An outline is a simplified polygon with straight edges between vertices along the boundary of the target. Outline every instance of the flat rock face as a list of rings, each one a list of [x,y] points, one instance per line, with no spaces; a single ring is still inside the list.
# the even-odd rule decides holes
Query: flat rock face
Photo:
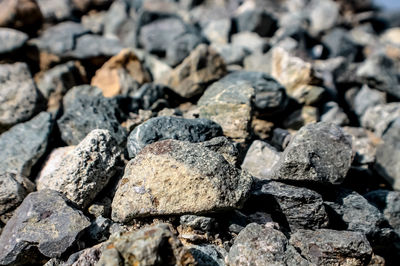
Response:
[[[62,193],[74,203],[81,207],[87,207],[96,196],[108,183],[115,172],[115,165],[121,152],[115,140],[107,130],[93,130],[75,149],[67,154],[63,159],[61,163],[56,170],[47,175],[40,177],[37,181],[38,190],[49,189],[55,190]]]
[[[339,263],[341,265],[366,265],[370,260],[372,253],[372,249],[366,237],[362,233],[346,231],[337,231],[329,229],[319,229],[314,231],[308,230],[299,230],[291,236],[290,241],[291,244],[298,249],[302,256],[309,260],[312,264],[321,265],[335,265]]]
[[[311,265],[310,263],[300,256],[292,245],[290,245],[288,240],[283,233],[275,229],[253,223],[252,223],[240,232],[229,252],[228,257],[228,261],[229,265],[289,265]]]
[[[24,63],[15,63],[13,64],[2,64],[0,67],[0,133],[6,130],[16,124],[28,120],[40,110],[42,106],[39,92],[36,88],[27,65]]]
[[[165,116],[165,117],[152,118],[135,128],[128,137],[127,146],[130,157],[134,157],[139,152],[147,145],[160,140],[173,139],[182,141],[197,142],[202,142],[218,136],[222,136],[222,128],[216,123],[207,119],[189,119]]]
[[[194,261],[193,257],[187,249],[182,246],[182,244],[170,230],[167,224],[160,224],[142,229],[134,232],[130,232],[123,235],[113,235],[107,243],[106,241],[106,248],[103,252],[98,263],[96,265],[102,266],[115,265],[194,265]]]
[[[44,256],[49,257],[57,257],[61,255],[78,240],[81,234],[90,224],[89,219],[83,215],[83,213],[75,209],[68,200],[59,193],[51,190],[45,190],[29,194],[15,212],[13,216],[6,225],[0,237],[0,263],[5,265],[24,263],[28,257],[30,263],[39,262],[37,260]]]
[[[17,50],[23,46],[26,42],[28,39],[28,35],[22,32],[13,29],[5,28],[0,28],[0,54],[4,54],[12,52]]]
[[[252,180],[251,176],[235,168],[226,161],[223,156],[197,144],[173,140],[163,140],[147,146],[132,160],[128,163],[123,177],[119,185],[112,204],[112,220],[120,222],[129,222],[132,218],[157,215],[196,213],[204,213],[240,207],[248,195]]]
[[[335,125],[322,122],[314,124],[310,124],[301,128],[292,139],[288,146],[282,154],[280,161],[276,164],[273,170],[273,179],[284,180],[303,181],[330,184],[340,184],[344,179],[352,161],[352,144],[351,137],[345,134],[343,130]]]
[[[52,117],[49,113],[43,112],[27,122],[19,124],[11,128],[11,129],[0,135],[0,172],[12,172],[24,175],[25,176],[29,176],[32,168],[35,164],[42,156],[44,154],[47,147],[49,136],[52,130],[53,122]]]

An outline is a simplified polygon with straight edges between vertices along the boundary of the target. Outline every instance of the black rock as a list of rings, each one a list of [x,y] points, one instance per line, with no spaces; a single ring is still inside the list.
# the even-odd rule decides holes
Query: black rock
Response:
[[[202,266],[225,266],[225,257],[228,253],[224,249],[218,246],[214,245],[190,245],[189,250],[197,264],[197,265]]]
[[[274,34],[277,29],[277,22],[275,18],[270,14],[262,10],[256,9],[254,10],[249,10],[242,13],[236,17],[237,28],[239,32],[246,31],[254,32],[258,33],[261,37],[270,37]]]

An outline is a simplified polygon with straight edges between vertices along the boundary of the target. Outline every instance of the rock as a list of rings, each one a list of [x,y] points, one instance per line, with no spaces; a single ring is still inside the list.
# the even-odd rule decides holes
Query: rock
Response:
[[[132,160],[128,163],[123,177],[117,189],[112,206],[112,220],[120,222],[129,222],[132,218],[156,215],[165,215],[190,213],[194,214],[214,212],[240,207],[248,195],[252,180],[251,176],[238,170],[226,161],[222,155],[196,144],[174,140],[164,140],[148,145]]]
[[[30,121],[16,125],[4,133],[0,135],[0,150],[2,151],[0,154],[0,172],[11,172],[29,177],[31,173],[31,169],[35,165],[45,152],[47,147],[53,124],[52,116],[48,113],[42,112],[32,119]]]
[[[168,46],[166,52],[166,60],[170,66],[175,66],[181,63],[190,53],[192,51],[200,44],[205,42],[205,39],[198,34],[194,32],[195,33],[186,33],[179,36],[172,41]]]
[[[71,255],[66,262],[60,262],[60,265],[70,265],[74,266],[91,265],[96,265],[96,264],[99,260],[101,255],[104,248],[104,243],[102,243],[92,247],[82,250]],[[59,264],[54,265],[54,264],[49,265],[45,264],[47,266],[59,266]]]
[[[289,131],[281,128],[275,128],[273,131],[272,135],[271,144],[279,150],[277,151],[281,151],[285,149],[290,142],[292,136]]]
[[[12,64],[1,64],[0,67],[0,134],[15,124],[29,120],[32,117],[39,112],[42,107],[41,96],[34,83],[27,65],[24,63],[16,63]]]
[[[95,242],[96,243],[102,242],[108,240],[110,234],[109,230],[112,224],[112,222],[110,219],[100,216],[95,219],[87,230],[90,240]]]
[[[382,40],[396,45],[400,45],[400,27],[396,27],[394,28],[390,28],[383,33],[381,37]]]
[[[216,137],[206,141],[200,142],[199,145],[206,148],[219,153],[224,157],[226,161],[235,166],[237,165],[239,158],[239,152],[236,144],[225,137],[221,136],[222,137]]]
[[[28,35],[24,33],[17,30],[6,28],[0,28],[0,54],[5,54],[13,52],[18,50],[25,45],[26,41],[28,40]]]
[[[380,175],[386,179],[396,190],[400,190],[400,141],[400,120],[398,117],[390,126],[384,134],[382,138],[383,142],[381,145],[379,145],[376,151],[376,160],[375,167]]]
[[[221,57],[213,50],[204,44],[201,44],[196,47],[184,61],[163,78],[160,82],[168,86],[179,95],[185,98],[189,98],[200,95],[203,93],[207,85],[220,78],[226,73],[225,63]]]
[[[106,217],[110,217],[111,211],[111,205],[112,201],[110,198],[106,197],[105,197],[100,200],[101,201],[96,201],[88,207],[88,212],[95,217],[101,217],[99,216]]]
[[[59,21],[68,20],[72,15],[73,11],[73,7],[70,0],[37,0],[37,4],[38,4],[43,15],[44,20],[47,22],[55,22]]]
[[[231,25],[232,23],[230,19],[220,19],[216,20],[212,20],[207,23],[202,30],[203,33],[211,43],[218,44],[227,44],[229,41],[229,37],[231,29]]]
[[[35,0],[5,0],[0,2],[0,27],[7,27],[19,29],[25,31],[33,32],[38,29],[41,25],[42,21],[42,14],[38,5]]]
[[[288,128],[289,129],[298,130],[302,127],[306,125],[316,123],[319,119],[319,113],[317,108],[312,106],[304,106],[300,109],[295,111],[288,116],[283,122],[284,127]]]
[[[366,237],[361,232],[339,231],[328,229],[319,229],[314,231],[308,230],[299,230],[290,236],[290,243],[299,250],[302,256],[315,265],[366,265],[370,260],[372,253],[372,249]]]
[[[233,34],[231,38],[232,40],[231,42],[233,46],[237,46],[245,48],[253,53],[262,53],[267,50],[268,46],[268,42],[263,38],[260,37],[257,33],[251,32],[238,32],[240,33]],[[253,69],[251,70],[255,70],[257,69]]]
[[[197,263],[197,265],[202,266],[225,266],[225,258],[227,254],[227,252],[222,248],[218,246],[214,245],[210,244],[212,245],[192,245],[188,248],[194,259]]]
[[[88,97],[95,98],[99,96],[102,96],[102,91],[97,87],[92,86],[88,85],[80,85],[72,88],[67,92],[63,98],[63,105],[64,109],[67,109],[74,104],[77,100],[81,98]]]
[[[310,2],[310,20],[311,24],[309,29],[316,34],[321,33],[319,32],[325,31],[335,26],[339,18],[339,5],[335,2],[330,0],[316,1],[315,0]]]
[[[354,159],[354,160],[360,164],[369,164],[374,162],[375,160],[376,149],[379,144],[382,141],[371,132],[362,128],[350,127],[344,127],[343,130],[348,134],[352,136],[352,143],[353,149],[356,153]]]
[[[275,164],[279,161],[280,154],[275,148],[271,146],[267,143],[259,140],[255,140],[251,145],[247,152],[241,167],[245,170],[249,172],[251,175],[260,179],[268,179],[272,173],[271,174],[271,170]]]
[[[400,116],[400,103],[394,102],[392,103],[384,104],[380,104],[373,107],[368,108],[364,114],[361,118],[361,124],[364,128],[372,130],[377,137],[381,137],[391,123]]]
[[[103,98],[102,96],[91,97],[82,95],[80,98],[76,98],[74,102],[66,106],[63,116],[57,120],[58,126],[61,132],[62,139],[69,145],[77,145],[82,140],[94,129],[104,129],[109,130],[110,134],[117,142],[119,146],[126,141],[126,133],[120,124],[118,120],[120,116],[120,111],[117,103],[115,100]]]
[[[288,180],[329,184],[338,184],[342,183],[352,162],[352,144],[350,136],[346,135],[343,130],[335,125],[322,122],[314,124],[310,124],[301,128],[291,140],[288,146],[284,151],[279,161],[273,169],[273,178],[280,180]]]
[[[385,104],[386,102],[386,97],[385,93],[380,92],[376,90],[371,89],[366,85],[364,85],[361,89],[356,95],[354,99],[354,101],[353,108],[356,114],[360,117],[365,113],[368,108],[373,107],[377,105]]]
[[[81,212],[72,207],[71,203],[58,192],[50,190],[42,190],[44,191],[34,192],[29,194],[15,212],[13,216],[6,225],[0,237],[0,264],[31,264],[38,263],[43,256],[48,257],[59,257],[65,253],[70,247],[77,243],[82,233],[90,224],[89,219]]]
[[[328,123],[332,123],[339,126],[343,126],[349,124],[349,119],[345,112],[343,110],[336,102],[331,101],[326,103],[325,103],[323,107],[323,112],[320,118],[321,121],[324,122]]]
[[[227,65],[242,65],[243,61],[250,52],[244,47],[230,44],[222,44],[214,43],[210,46],[219,53],[224,60]]]
[[[275,18],[270,14],[269,14],[263,10],[257,9],[249,10],[244,12],[240,14],[236,17],[236,27],[239,32],[255,32],[262,37],[272,37],[275,32],[277,28],[277,22]]]
[[[27,178],[17,174],[9,173],[5,172],[0,174],[0,219],[4,222],[6,222],[13,212],[20,204],[27,195],[35,189],[35,185]]]
[[[36,83],[38,88],[47,101],[47,105],[48,111],[57,111],[60,107],[63,97],[67,92],[70,89],[75,86],[79,85],[83,83],[85,79],[85,74],[83,69],[82,71],[82,66],[77,62],[70,61],[64,64],[58,65],[51,69],[35,77]]]
[[[168,106],[168,101],[169,97],[173,97],[175,96],[168,87],[160,84],[150,83],[146,83],[140,87],[137,91],[131,94],[130,95],[134,102],[138,103],[139,107],[145,110],[158,110],[162,106]]]
[[[215,224],[216,222],[214,218],[200,216],[192,215],[184,215],[180,217],[180,224],[186,227],[189,227],[194,230],[200,230],[198,231],[208,232],[215,228]]]
[[[43,176],[37,180],[37,186],[38,190],[48,189],[52,189],[63,193],[66,197],[79,206],[83,208],[87,207],[101,190],[107,185],[109,181],[116,171],[115,166],[121,153],[115,140],[108,130],[92,130],[79,144],[75,149],[67,154],[57,169],[48,175]]]
[[[194,259],[188,250],[184,248],[179,240],[175,237],[166,224],[159,224],[139,230],[121,235],[113,235],[106,244],[106,248],[103,252],[98,263],[96,265],[102,266],[111,265],[167,265],[194,265]]]
[[[176,117],[158,117],[156,118],[152,118],[135,128],[130,134],[128,138],[127,145],[128,151],[131,158],[137,154],[147,145],[161,140],[172,139],[183,141],[196,142],[200,142],[212,139],[213,138],[222,135],[222,130],[219,125],[207,119],[188,119]]]
[[[292,186],[273,181],[265,181],[267,182],[262,182],[254,188],[252,194],[255,198],[255,202],[263,203],[260,205],[266,206],[269,213],[279,221],[282,225],[289,226],[290,231],[294,231],[298,229],[314,229],[327,227],[329,222],[328,215],[325,209],[321,195],[314,191],[306,188]]]
[[[233,266],[236,265],[312,265],[303,258],[301,256],[289,242],[283,233],[275,229],[253,223],[251,223],[242,230],[236,238],[234,243],[230,250],[227,258],[228,264]]]
[[[117,55],[113,57],[103,65],[100,69],[96,71],[96,75],[92,78],[91,85],[99,87],[102,90],[105,97],[112,97],[118,95],[126,95],[132,88],[139,87],[139,85],[151,81],[150,75],[144,67],[143,64],[132,50],[128,49],[124,49]]]
[[[322,41],[324,45],[328,48],[329,52],[329,56],[332,58],[340,57],[341,56],[346,58],[350,62],[354,61],[357,56],[358,51],[358,47],[352,39],[350,34],[345,30],[341,28],[335,28],[323,37]]]
[[[72,3],[74,7],[75,7],[82,12],[86,12],[90,9],[96,9],[109,6],[112,2],[112,0],[72,0]]]

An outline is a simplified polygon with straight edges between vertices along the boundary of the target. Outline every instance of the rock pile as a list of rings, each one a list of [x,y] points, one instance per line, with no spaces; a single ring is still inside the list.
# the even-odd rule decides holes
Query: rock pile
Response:
[[[315,0],[31,0],[2,0],[0,4],[0,265],[214,265],[396,265],[400,259],[400,20],[400,12],[381,11],[369,1]]]

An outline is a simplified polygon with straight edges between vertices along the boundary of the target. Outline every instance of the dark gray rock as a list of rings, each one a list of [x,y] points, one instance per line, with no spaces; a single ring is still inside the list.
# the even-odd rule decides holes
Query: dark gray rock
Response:
[[[0,264],[14,264],[18,265],[28,263],[33,264],[43,257],[58,257],[65,253],[67,249],[76,244],[83,231],[90,225],[89,219],[83,215],[83,213],[74,208],[68,200],[59,193],[51,190],[46,190],[38,192],[33,192],[27,196],[6,225],[0,237]]]
[[[186,227],[189,227],[195,230],[203,231],[204,232],[208,232],[215,228],[216,222],[214,218],[201,216],[191,215],[184,215],[180,217],[180,224]]]
[[[377,145],[382,141],[371,132],[363,128],[359,127],[344,127],[343,130],[348,134],[352,136],[352,143],[353,149],[355,153],[354,161],[360,164],[370,164],[375,162],[375,158]]]
[[[130,134],[128,138],[127,146],[130,157],[133,157],[147,145],[160,140],[171,139],[193,142],[201,142],[222,135],[222,130],[219,125],[207,119],[189,119],[174,117],[156,117],[149,120],[135,128]]]
[[[372,131],[380,138],[388,128],[393,121],[400,117],[400,102],[392,102],[385,104],[379,104],[375,106],[368,108],[361,118],[361,124],[363,127]]]
[[[171,41],[166,50],[166,60],[170,66],[175,66],[181,63],[195,48],[195,47],[204,42],[204,39],[199,36],[198,34],[194,33],[186,33],[180,36],[179,36]]]
[[[260,182],[252,192],[252,194],[255,198],[255,202],[260,202],[264,209],[267,208],[267,211],[278,218],[283,219],[283,225],[287,224],[292,231],[300,228],[303,229],[314,229],[327,227],[329,222],[327,213],[325,209],[321,195],[314,191],[306,188],[297,187],[273,181],[267,181],[265,182]]]
[[[252,223],[240,232],[229,252],[227,259],[228,263],[233,266],[246,265],[312,265],[302,257],[290,243],[283,233],[275,229],[261,225]]]
[[[324,104],[322,114],[320,118],[320,121],[328,123],[332,123],[339,126],[343,126],[348,124],[349,123],[349,119],[345,112],[343,110],[336,102],[331,101]]]
[[[113,222],[110,219],[99,216],[92,222],[87,232],[89,237],[93,242],[97,243],[102,242],[108,240],[109,236],[110,236],[110,232],[109,230]]]
[[[367,265],[369,263],[372,253],[372,249],[370,244],[364,234],[357,232],[343,231],[339,231],[328,229],[319,229],[314,231],[308,230],[299,230],[290,236],[290,243],[299,250],[302,256],[306,258],[313,265]]]
[[[11,129],[0,135],[0,172],[11,172],[29,177],[33,166],[35,165],[45,152],[46,150],[50,135],[52,131],[53,123],[52,116],[48,113],[43,112],[27,122],[19,124],[11,128]]]
[[[97,35],[91,34],[87,34],[78,38],[75,42],[75,46],[73,50],[65,54],[66,58],[87,59],[101,57],[110,57],[115,55],[119,53],[123,48],[118,39],[107,38]]]
[[[237,165],[239,158],[239,152],[237,146],[234,142],[231,141],[227,138],[223,136],[219,137],[216,137],[209,140],[208,141],[200,142],[199,145],[207,148],[215,152],[217,152],[221,154],[225,159],[227,161],[231,164],[235,166]]]
[[[115,100],[105,98],[102,96],[92,97],[83,95],[67,106],[62,117],[56,121],[60,129],[62,138],[68,145],[77,145],[82,140],[94,129],[105,129],[109,130],[112,136],[117,142],[120,145],[126,141],[126,133],[124,127],[123,129],[118,120],[120,117],[120,112],[118,104]]]
[[[101,89],[97,87],[88,85],[80,85],[72,88],[67,92],[63,98],[63,105],[64,109],[67,109],[75,103],[78,99],[87,97],[94,98],[99,97],[103,95]]]
[[[224,266],[226,265],[225,260],[227,253],[224,249],[218,246],[214,245],[191,245],[193,246],[189,246],[189,251],[192,255],[198,266]]]
[[[44,107],[42,103],[42,98],[34,83],[27,65],[24,63],[15,63],[13,64],[1,64],[0,67],[0,133],[1,133],[17,123],[27,121]]]
[[[28,39],[28,35],[24,33],[14,29],[6,28],[0,28],[0,55],[8,53],[13,52],[23,47]]]
[[[288,180],[329,184],[338,184],[342,183],[352,163],[352,144],[351,137],[344,132],[341,128],[333,124],[321,122],[314,124],[310,124],[301,128],[291,140],[288,146],[284,151],[279,161],[275,166],[273,170],[273,178],[280,180]]]
[[[341,28],[335,28],[323,37],[322,40],[323,44],[328,48],[329,52],[329,56],[333,58],[341,56],[346,58],[346,60],[353,61],[356,57],[358,52],[358,48],[355,42],[351,38],[350,34],[345,30]]]
[[[356,114],[360,117],[365,113],[368,108],[378,105],[387,103],[386,102],[386,97],[385,93],[370,88],[366,85],[364,85],[361,89],[356,95],[354,99],[354,101],[353,108]]]
[[[240,32],[248,31],[253,32],[259,33],[258,34],[263,37],[270,37],[274,34],[277,29],[277,22],[275,18],[270,14],[263,10],[257,9],[249,10],[242,13],[237,16],[236,19],[237,30]]]
[[[151,83],[147,83],[142,85],[139,89],[132,94],[133,101],[137,103],[139,108],[146,110],[150,110],[157,109],[163,105],[169,105],[167,100],[170,90],[166,86],[159,84]]]

